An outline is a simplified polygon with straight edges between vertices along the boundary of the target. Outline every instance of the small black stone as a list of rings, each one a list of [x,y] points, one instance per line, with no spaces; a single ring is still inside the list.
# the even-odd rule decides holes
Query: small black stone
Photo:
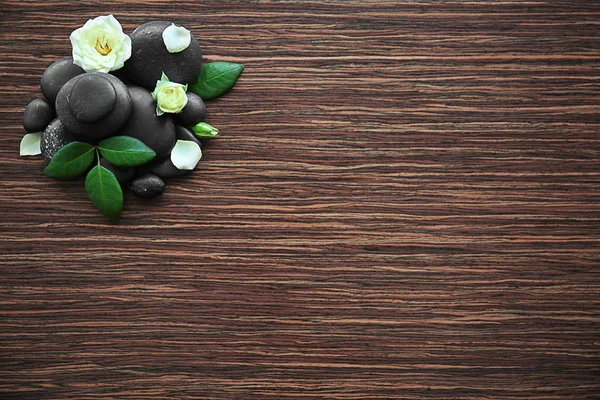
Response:
[[[55,62],[48,67],[41,77],[41,89],[44,96],[53,108],[55,105],[56,98],[60,90],[69,80],[78,75],[85,73],[85,71],[79,66],[74,64],[72,57],[65,57]]]
[[[161,116],[156,116],[156,101],[151,97],[151,92],[143,88],[135,86],[128,87],[132,103],[131,113],[125,126],[120,130],[119,135],[131,136],[140,140],[149,147],[156,152],[155,160],[159,160],[168,156],[176,141],[175,127],[172,117],[166,113]]]
[[[170,156],[154,166],[151,171],[154,174],[165,180],[169,179],[183,176],[188,174],[192,172],[192,170],[181,170],[176,167],[171,161]]]
[[[90,124],[98,121],[105,117],[111,112],[117,101],[117,96],[113,84],[107,79],[99,75],[92,74],[79,79],[72,89],[70,95],[69,106],[71,113],[77,121]]]
[[[180,125],[176,125],[175,127],[176,131],[176,136],[177,140],[195,141],[202,149],[202,144],[201,142],[190,129]]]
[[[175,115],[180,124],[187,127],[191,127],[204,120],[207,112],[205,104],[201,97],[191,92],[187,92],[188,101],[186,105],[181,112]]]
[[[49,163],[52,158],[61,147],[76,140],[73,134],[67,130],[63,123],[57,118],[56,118],[47,126],[42,135],[40,143],[40,147],[41,153],[46,163]]]
[[[113,173],[119,182],[122,185],[131,180],[134,176],[136,171],[135,167],[119,167],[115,166],[102,157],[100,161],[100,165],[106,168]]]
[[[133,180],[131,185],[131,189],[132,193],[138,197],[143,198],[151,198],[161,194],[164,190],[165,186],[165,182],[159,177],[155,175],[151,174],[146,174]]]
[[[165,21],[153,21],[141,25],[131,33],[132,56],[125,63],[124,67],[131,81],[136,84],[153,91],[157,81],[161,79],[162,73],[166,74],[170,81],[185,84],[194,82],[199,75],[202,65],[202,55],[201,48],[197,40],[192,35],[190,45],[179,53],[171,53],[167,50],[162,37],[162,32],[172,23]]]
[[[28,104],[25,108],[22,121],[24,129],[29,133],[43,131],[46,127],[54,118],[54,110],[44,99],[35,99]]]
[[[67,82],[59,92],[56,102],[56,111],[59,118],[68,129],[79,137],[94,141],[110,136],[126,123],[131,110],[131,98],[128,89],[120,80],[109,74],[96,72],[79,75]]]

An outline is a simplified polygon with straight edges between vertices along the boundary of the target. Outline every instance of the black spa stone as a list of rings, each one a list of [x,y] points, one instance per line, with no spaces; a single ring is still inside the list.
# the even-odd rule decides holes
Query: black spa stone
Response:
[[[113,173],[120,184],[124,184],[131,180],[134,176],[136,172],[136,167],[119,167],[115,166],[109,162],[105,158],[101,158],[100,165],[106,168]]]
[[[166,113],[161,116],[156,116],[156,101],[151,97],[151,92],[141,87],[133,86],[128,87],[132,103],[131,113],[125,126],[120,130],[118,134],[134,137],[140,140],[149,147],[156,152],[155,160],[159,160],[168,156],[176,141],[175,126],[172,117]]]
[[[132,55],[126,62],[124,67],[131,81],[136,84],[153,91],[157,81],[161,79],[162,71],[166,74],[170,81],[185,84],[191,83],[196,80],[200,72],[202,64],[202,55],[201,48],[197,40],[192,35],[190,45],[182,51],[177,53],[170,53],[165,46],[162,36],[162,31],[173,23],[165,21],[152,21],[139,26],[130,35],[132,47]]]
[[[186,105],[181,112],[174,115],[180,124],[189,127],[196,125],[198,123],[203,121],[205,117],[207,112],[205,104],[201,97],[191,92],[187,92],[188,101]]]
[[[44,99],[35,99],[28,104],[25,108],[22,121],[24,129],[28,132],[36,132],[43,131],[46,127],[54,118],[54,110]]]
[[[120,80],[126,85],[128,85],[131,83],[124,69],[125,68],[122,68],[117,70],[111,71],[108,73],[114,76]]]
[[[73,134],[67,130],[63,123],[57,118],[56,118],[47,126],[42,135],[40,143],[40,147],[41,153],[46,163],[49,163],[52,158],[61,147],[76,140]]]
[[[151,198],[161,194],[164,190],[165,186],[165,182],[159,177],[155,175],[151,174],[145,174],[133,180],[131,185],[131,189],[132,193],[138,197],[143,198]]]
[[[42,92],[44,96],[52,107],[54,107],[57,96],[61,88],[70,80],[76,76],[86,72],[79,66],[74,64],[72,57],[65,57],[51,64],[42,75],[40,84]]]
[[[192,172],[192,170],[181,170],[176,167],[171,161],[170,156],[154,166],[151,170],[152,173],[156,175],[165,180],[169,179],[183,176],[188,174]]]
[[[57,96],[56,105],[57,116],[69,130],[82,139],[96,141],[110,136],[126,123],[131,109],[131,100],[128,88],[117,78],[109,74],[96,72],[79,75],[72,79],[64,85]]]
[[[176,125],[175,130],[176,128],[176,136],[177,140],[195,141],[202,149],[202,144],[201,142],[190,129],[180,125]]]

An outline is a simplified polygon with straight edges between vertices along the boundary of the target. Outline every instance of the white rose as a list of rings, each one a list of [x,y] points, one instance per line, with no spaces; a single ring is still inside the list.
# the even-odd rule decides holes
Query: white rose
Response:
[[[156,100],[157,104],[156,114],[159,116],[165,113],[180,113],[188,102],[187,93],[186,95],[187,85],[177,83],[169,81],[168,77],[163,72],[161,79],[157,83],[155,89],[152,93],[152,97]]]
[[[130,37],[123,33],[121,25],[111,14],[107,16],[101,16],[87,21],[84,26],[72,32],[70,38],[73,49],[73,61],[87,72],[103,72],[105,73],[122,68],[124,64],[131,56],[131,42]]]

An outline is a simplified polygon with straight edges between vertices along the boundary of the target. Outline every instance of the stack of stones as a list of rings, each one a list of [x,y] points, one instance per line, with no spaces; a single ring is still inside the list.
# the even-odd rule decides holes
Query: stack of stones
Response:
[[[156,157],[149,163],[138,167],[116,167],[104,159],[100,160],[101,165],[113,172],[121,184],[130,186],[133,193],[140,197],[152,197],[161,193],[165,186],[165,180],[183,175],[192,171],[178,169],[172,162],[169,156],[177,140],[193,141],[203,145],[189,128],[204,120],[207,110],[202,99],[194,93],[187,92],[188,102],[180,113],[156,115],[156,103],[151,94],[164,71],[172,82],[190,84],[197,78],[202,66],[202,53],[198,41],[192,36],[189,46],[182,51],[175,53],[169,52],[163,42],[162,33],[172,22],[154,21],[139,26],[131,35],[131,56],[121,69],[108,73],[95,72],[87,73],[73,62],[72,57],[65,57],[49,66],[41,77],[41,88],[44,98],[34,100],[27,105],[23,117],[23,126],[27,132],[42,132],[40,147],[44,160],[48,163],[59,149],[70,142],[79,141],[96,144],[101,140],[113,136],[129,136],[139,139],[156,153]]]

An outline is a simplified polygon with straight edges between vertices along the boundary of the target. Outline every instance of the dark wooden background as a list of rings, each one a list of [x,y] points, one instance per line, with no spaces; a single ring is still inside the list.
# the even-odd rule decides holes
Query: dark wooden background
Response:
[[[177,1],[0,1],[0,398],[9,399],[593,399],[600,394],[600,1]],[[128,194],[121,221],[111,226],[89,204],[81,181],[61,184],[42,175],[42,159],[18,157],[23,106],[39,95],[39,78],[50,62],[70,54],[69,34],[89,18],[113,12],[128,33],[146,20],[165,19],[186,25],[200,40],[207,60],[239,61],[247,67],[234,90],[209,105],[209,122],[221,129],[222,137],[207,147],[198,171],[188,178],[171,181],[161,199],[145,203]]]

